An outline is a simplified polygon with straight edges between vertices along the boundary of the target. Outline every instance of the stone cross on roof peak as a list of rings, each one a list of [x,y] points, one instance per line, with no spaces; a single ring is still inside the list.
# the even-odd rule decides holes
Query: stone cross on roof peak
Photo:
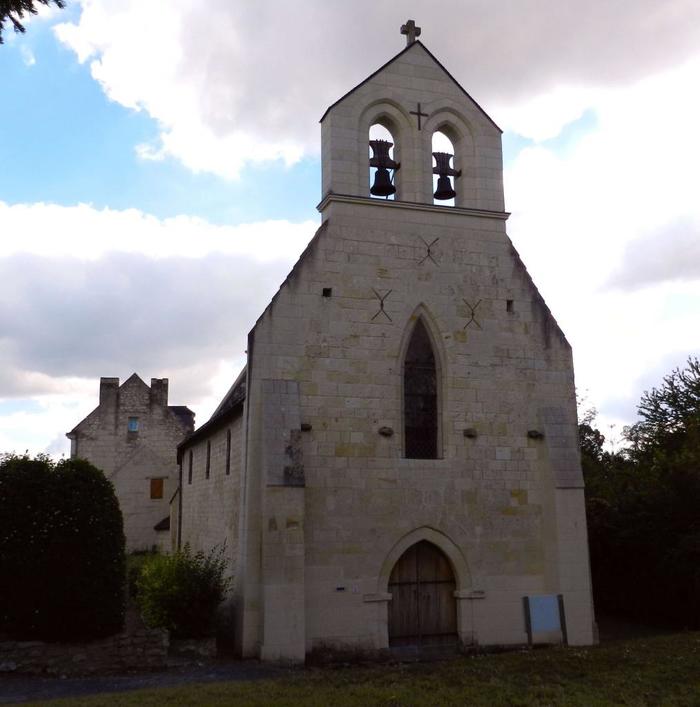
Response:
[[[407,46],[409,46],[415,42],[417,37],[421,35],[421,28],[415,25],[415,20],[409,19],[405,24],[401,26],[401,34],[406,36]]]

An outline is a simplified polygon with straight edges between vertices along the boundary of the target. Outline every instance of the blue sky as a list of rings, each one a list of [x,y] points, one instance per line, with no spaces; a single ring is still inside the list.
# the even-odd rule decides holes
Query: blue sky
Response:
[[[161,162],[138,158],[135,146],[158,138],[159,124],[145,112],[129,109],[109,100],[91,76],[89,65],[76,62],[75,54],[57,41],[48,22],[34,21],[26,35],[10,37],[0,56],[0,73],[8,99],[0,113],[0,134],[13,137],[0,145],[0,198],[7,203],[43,201],[66,205],[89,203],[97,207],[136,208],[164,219],[183,213],[196,214],[214,223],[239,223],[270,218],[301,220],[314,217],[319,191],[319,159],[307,158],[289,168],[281,161],[249,168],[241,180],[226,180],[207,173],[195,174],[170,157]],[[78,15],[78,6],[72,6],[62,21]],[[28,50],[37,62],[28,66],[25,60]]]
[[[206,173],[193,173],[172,157],[161,161],[144,160],[137,155],[136,146],[158,139],[159,123],[144,111],[133,110],[109,100],[98,83],[91,77],[89,64],[78,64],[74,53],[57,41],[49,23],[35,20],[26,36],[11,36],[0,57],[0,75],[4,76],[6,96],[12,96],[0,113],[0,133],[13,137],[0,145],[0,198],[10,204],[42,201],[69,206],[84,202],[99,208],[125,209],[135,208],[164,219],[184,213],[196,215],[216,224],[234,224],[269,219],[285,219],[296,221],[315,218],[315,207],[320,195],[320,157],[311,155],[288,167],[282,160],[249,166],[240,179],[233,180]],[[565,126],[557,137],[540,142],[543,146],[561,152],[596,124],[593,110]],[[534,140],[507,130],[503,136],[504,164],[508,167],[523,148],[536,144]],[[77,5],[73,5],[60,20],[76,19],[79,14]],[[36,63],[26,64],[29,51]]]
[[[358,0],[360,7],[305,0],[293,5],[272,0],[260,5],[228,0],[211,0],[203,14],[185,0],[143,3],[136,0],[73,0],[67,10],[29,21],[25,36],[8,33],[0,54],[3,99],[0,105],[0,418],[0,449],[66,452],[64,433],[95,405],[99,375],[170,377],[172,403],[193,406],[202,424],[244,361],[245,334],[320,222],[315,207],[320,199],[320,117],[326,107],[403,47],[398,28],[410,12],[423,24],[422,40],[505,131],[503,139],[508,232],[574,348],[577,382],[605,426],[629,424],[642,391],[699,349],[697,313],[700,309],[700,209],[696,195],[700,100],[686,87],[700,83],[700,8],[691,11],[683,0],[670,0],[661,8],[650,0],[581,3],[547,0],[553,13],[504,2],[477,2],[467,11],[459,0],[440,0],[441,14],[429,0],[409,0],[402,6]]]

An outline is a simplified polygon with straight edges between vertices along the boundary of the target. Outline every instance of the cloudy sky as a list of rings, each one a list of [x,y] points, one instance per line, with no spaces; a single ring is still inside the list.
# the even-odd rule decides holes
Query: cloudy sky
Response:
[[[0,450],[67,452],[65,433],[96,405],[99,376],[170,377],[171,403],[190,405],[203,423],[244,362],[245,335],[320,222],[315,206],[320,197],[319,119],[326,107],[405,46],[398,27],[410,16],[423,28],[422,40],[503,129],[508,232],[574,348],[578,388],[599,411],[603,430],[615,437],[623,424],[633,423],[639,395],[700,349],[700,3],[695,0],[358,0],[258,0],[136,0],[73,0],[65,11],[45,11],[28,23],[25,36],[6,32],[0,64]]]

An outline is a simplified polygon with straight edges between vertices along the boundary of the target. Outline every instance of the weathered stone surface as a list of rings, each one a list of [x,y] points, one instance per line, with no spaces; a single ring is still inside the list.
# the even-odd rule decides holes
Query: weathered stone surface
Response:
[[[125,633],[87,643],[58,644],[52,643],[8,641],[0,641],[0,673],[26,673],[30,674],[71,675],[106,674],[137,670],[152,670],[165,668],[167,663],[169,640],[167,631],[159,629],[145,629],[139,636]]]
[[[158,532],[153,527],[170,514],[169,502],[178,485],[177,446],[194,427],[193,413],[182,406],[168,407],[168,379],[152,379],[150,388],[135,373],[120,386],[117,378],[101,378],[99,406],[67,435],[71,440],[71,456],[86,459],[102,470],[114,485],[124,519],[124,527],[128,551],[147,550],[155,546],[170,551],[171,544],[170,533],[166,530]],[[151,480],[162,480],[162,498],[151,498]],[[138,427],[136,431],[129,431],[129,418],[136,418]]]
[[[204,549],[214,536],[205,527],[231,538],[235,572],[236,641],[242,655],[297,662],[316,649],[383,651],[388,645],[389,574],[403,553],[419,541],[433,543],[447,558],[454,574],[458,638],[463,644],[514,645],[527,643],[522,596],[540,593],[564,594],[569,642],[584,645],[594,639],[582,487],[577,447],[572,350],[527,272],[505,231],[500,132],[420,45],[416,44],[332,107],[323,119],[323,225],[249,335],[246,402],[235,428],[241,439],[241,464],[225,479],[219,465],[210,480],[202,480],[203,437],[195,450],[196,481],[184,488],[182,539]],[[419,318],[431,339],[438,379],[438,459],[404,458],[403,376],[407,342]],[[370,125],[378,121],[392,128],[401,165],[396,202],[368,199],[367,137]],[[431,136],[438,127],[451,135],[457,154],[456,208],[432,205]],[[418,101],[428,115],[420,132],[411,113]],[[303,484],[290,485],[300,466],[303,458]],[[222,432],[213,431],[208,439],[218,450]],[[527,430],[543,430],[544,438],[529,438]]]

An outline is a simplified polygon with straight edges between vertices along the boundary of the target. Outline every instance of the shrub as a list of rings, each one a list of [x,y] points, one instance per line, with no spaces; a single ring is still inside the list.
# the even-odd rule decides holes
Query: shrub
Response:
[[[138,587],[137,583],[143,568],[149,561],[159,554],[157,549],[145,550],[134,551],[127,555],[126,562],[128,595],[130,599],[135,600],[138,594]]]
[[[193,553],[188,545],[171,555],[155,556],[146,562],[137,581],[137,599],[144,619],[149,626],[168,629],[175,638],[194,638],[212,635],[214,631],[216,611],[228,591],[230,579],[225,576],[227,564],[224,545],[213,548],[209,553],[199,552]]]
[[[20,639],[77,640],[109,635],[121,629],[124,617],[125,561],[122,517],[113,487],[100,470],[85,460],[65,460],[55,463],[45,456],[36,457],[5,455],[0,460],[0,614],[0,632]]]

